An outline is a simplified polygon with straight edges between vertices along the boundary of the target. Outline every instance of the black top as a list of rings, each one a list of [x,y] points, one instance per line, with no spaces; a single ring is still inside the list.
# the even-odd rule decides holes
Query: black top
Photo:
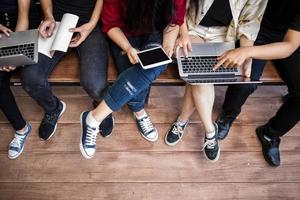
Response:
[[[85,23],[89,22],[90,19],[92,15],[96,2],[96,0],[67,0],[69,1],[63,0],[53,0],[53,12],[54,16],[57,21],[60,21],[64,13],[70,13],[79,16],[79,20],[78,24],[81,25]]]
[[[295,30],[300,31],[300,0],[269,0],[268,3],[264,16],[261,27],[266,28],[279,33],[284,34],[286,33],[288,29],[291,29]]]
[[[17,12],[18,8],[18,4],[17,0],[0,0],[0,12]]]
[[[202,20],[201,19],[200,25],[208,27],[213,26],[228,26],[232,20],[233,18],[230,5],[229,0],[214,0],[213,4],[211,6],[206,14]]]

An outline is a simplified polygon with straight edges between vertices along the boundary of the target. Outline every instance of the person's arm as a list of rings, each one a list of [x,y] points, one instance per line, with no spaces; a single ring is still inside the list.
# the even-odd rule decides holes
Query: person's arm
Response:
[[[243,74],[247,77],[250,77],[251,73],[252,65],[252,59],[250,58],[248,59],[246,59],[244,63],[241,65],[239,66],[241,66],[243,70]],[[242,35],[240,38],[240,47],[250,47],[254,45],[254,41],[251,40],[246,37],[247,36]]]
[[[288,57],[297,50],[300,46],[300,31],[297,31],[289,29],[285,36],[284,40],[282,42],[278,42],[265,45],[249,47],[243,47],[228,51],[223,54],[219,59],[219,61],[215,68],[216,69],[221,66],[228,67],[232,67],[239,66],[244,63],[246,59],[252,58],[264,60],[283,59]]]
[[[122,49],[124,53],[126,53],[129,59],[132,64],[136,64],[140,61],[138,61],[137,50],[131,46],[131,45],[125,35],[123,31],[118,27],[115,27],[111,29],[107,32],[108,37]]]
[[[28,29],[29,25],[29,17],[30,4],[31,0],[18,0],[18,16],[17,23],[15,31],[24,31]]]
[[[171,57],[173,55],[175,47],[176,41],[178,37],[180,29],[185,23],[186,4],[186,0],[173,0],[174,8],[174,15],[176,16],[171,16],[172,19],[171,20],[168,26],[165,28],[163,36],[163,43],[162,45],[167,54]]]
[[[190,51],[192,51],[192,43],[190,38],[189,35],[187,25],[185,20],[184,22],[179,28],[179,33],[180,35],[176,42],[176,46],[177,50],[176,48],[176,55],[179,49],[177,48],[183,48],[184,55],[187,57],[188,57]],[[176,56],[178,56],[177,54]]]
[[[41,23],[39,27],[39,32],[42,37],[46,38],[51,37],[55,28],[55,20],[53,16],[52,9],[52,0],[40,0],[40,1],[44,16],[44,20]]]
[[[72,32],[77,33],[77,35],[71,40],[70,47],[76,47],[80,45],[89,35],[96,26],[98,24],[100,17],[103,5],[103,0],[97,0],[91,17],[88,23],[82,25],[82,26],[69,30]]]
[[[164,31],[163,36],[163,41],[162,46],[163,48],[166,52],[169,57],[171,57],[173,55],[175,47],[175,44],[179,34],[179,26],[177,25],[168,25]]]

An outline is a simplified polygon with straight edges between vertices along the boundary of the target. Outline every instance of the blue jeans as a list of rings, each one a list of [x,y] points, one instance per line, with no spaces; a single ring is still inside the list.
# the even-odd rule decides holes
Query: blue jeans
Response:
[[[118,78],[112,86],[108,89],[107,93],[104,98],[105,101],[112,111],[116,111],[121,108],[126,102],[130,110],[137,112],[143,109],[145,104],[145,100],[149,91],[151,84],[162,72],[166,70],[167,65],[160,66],[158,67],[145,70],[139,65],[141,64],[132,65],[129,60],[126,54],[123,54],[122,50],[115,44],[111,41],[111,46],[112,54],[114,58],[119,74]],[[129,37],[128,39],[131,45],[135,48],[142,50],[150,48],[156,44],[161,44],[162,40],[162,35],[159,33],[154,33],[150,35],[143,37]]]
[[[81,84],[90,97],[95,101],[99,102],[103,99],[104,91],[107,86],[108,49],[107,41],[105,36],[101,31],[100,27],[96,27],[81,45],[77,49],[80,59],[80,80]],[[54,96],[50,85],[48,81],[48,77],[56,65],[62,58],[65,53],[56,51],[52,59],[42,54],[39,54],[39,63],[23,68],[21,77],[23,87],[28,94],[36,100],[41,107],[43,107],[46,113],[50,113],[56,109],[58,104],[58,98]]]

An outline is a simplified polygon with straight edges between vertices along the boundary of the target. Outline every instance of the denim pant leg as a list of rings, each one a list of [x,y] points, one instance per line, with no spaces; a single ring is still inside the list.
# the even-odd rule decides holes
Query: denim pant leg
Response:
[[[133,66],[130,62],[126,54],[123,54],[122,50],[118,47],[115,43],[111,42],[111,46],[112,54],[114,58],[119,75],[120,74],[121,74],[128,69]],[[137,95],[130,100],[127,104],[129,108],[132,112],[137,112],[143,109],[145,104],[145,100],[148,94],[150,85],[149,87],[143,90]],[[137,47],[140,42],[141,41],[137,38],[129,38],[129,40],[132,46]],[[139,67],[139,65],[134,65],[137,67]]]
[[[90,34],[82,44],[77,48],[80,58],[80,78],[81,84],[90,97],[97,102],[101,101],[104,95],[104,91],[108,84],[107,80],[108,58],[108,46],[106,36],[102,33],[101,28],[97,26]]]
[[[238,84],[234,85],[229,85],[225,95],[225,98],[223,106],[223,111],[224,111],[226,115],[232,116],[234,118],[238,116],[240,114],[242,106],[243,106],[247,99],[257,88],[257,84]],[[253,59],[252,63],[251,76],[251,80],[258,81],[262,75],[266,61],[262,60]],[[268,31],[262,30],[259,33],[254,45],[262,45],[270,43],[272,40],[272,33],[271,35]]]
[[[58,105],[58,98],[53,95],[51,87],[48,81],[48,77],[57,63],[59,62],[65,53],[56,51],[52,59],[50,58],[40,53],[39,52],[38,59],[38,63],[33,65],[27,66],[22,69],[21,77],[22,83],[24,89],[32,98],[36,100],[39,105],[44,109],[46,113],[50,113],[56,109]]]
[[[162,66],[146,70],[139,66],[133,66],[124,71],[118,78],[114,84],[109,89],[107,93],[104,98],[105,101],[112,111],[116,111],[135,97],[140,94],[143,90],[147,89],[156,78],[166,69],[167,65]]]

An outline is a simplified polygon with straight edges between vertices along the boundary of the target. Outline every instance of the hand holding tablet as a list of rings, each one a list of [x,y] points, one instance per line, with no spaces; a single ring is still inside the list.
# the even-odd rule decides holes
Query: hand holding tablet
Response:
[[[138,56],[139,62],[143,69],[148,69],[171,63],[172,61],[172,60],[166,53],[163,49],[162,47],[156,47],[154,48],[149,49],[141,51],[140,50],[137,54]]]

